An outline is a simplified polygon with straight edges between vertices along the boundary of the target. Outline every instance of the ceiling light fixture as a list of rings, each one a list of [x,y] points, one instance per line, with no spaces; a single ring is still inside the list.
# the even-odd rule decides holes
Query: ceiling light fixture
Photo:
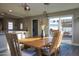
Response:
[[[24,10],[26,11],[30,11],[30,7],[26,2],[24,5]]]
[[[1,13],[2,16],[6,14],[2,13]]]
[[[49,5],[51,3],[44,3],[44,5]]]
[[[9,10],[9,12],[12,12],[12,10]]]
[[[44,3],[44,8],[43,15],[47,17],[48,17],[47,10],[48,5],[50,5],[50,3]]]

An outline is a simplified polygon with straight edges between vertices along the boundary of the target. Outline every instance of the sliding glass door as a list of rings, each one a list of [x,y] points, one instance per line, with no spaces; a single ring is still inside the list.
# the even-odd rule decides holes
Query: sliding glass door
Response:
[[[72,38],[72,31],[73,33],[72,28],[72,20],[73,16],[71,15],[68,15],[64,16],[54,17],[50,17],[49,20],[49,31],[48,32],[50,37],[50,29],[57,30],[59,29],[60,30],[64,32],[64,38],[62,39],[67,40],[71,40]]]

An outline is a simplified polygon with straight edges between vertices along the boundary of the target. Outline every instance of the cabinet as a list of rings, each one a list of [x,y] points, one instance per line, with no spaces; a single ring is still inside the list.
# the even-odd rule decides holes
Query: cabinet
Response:
[[[29,37],[29,31],[8,31],[8,33],[13,33],[17,34],[17,38],[19,39],[23,39],[27,37]]]

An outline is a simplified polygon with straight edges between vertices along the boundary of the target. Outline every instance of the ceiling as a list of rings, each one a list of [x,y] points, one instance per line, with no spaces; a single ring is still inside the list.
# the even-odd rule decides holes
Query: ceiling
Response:
[[[47,13],[51,13],[61,11],[72,9],[77,8],[79,8],[79,3],[51,3],[48,5],[47,6],[42,3],[28,3],[28,5],[29,5],[31,10],[29,11],[25,11],[23,5],[23,3],[0,3],[0,13],[5,12],[9,14],[21,17],[32,16],[43,14],[43,10],[44,12],[46,9]],[[9,10],[12,10],[12,12],[9,12]]]

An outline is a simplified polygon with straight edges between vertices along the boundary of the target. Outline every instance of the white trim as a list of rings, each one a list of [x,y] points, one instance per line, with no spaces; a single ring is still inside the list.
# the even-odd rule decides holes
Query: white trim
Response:
[[[74,33],[74,15],[72,15],[72,43],[73,41],[74,37],[73,39]]]
[[[72,45],[77,46],[79,46],[79,44],[75,43],[72,43]]]
[[[72,40],[62,40],[62,43],[71,45],[78,46],[79,46],[79,44],[72,42]]]

